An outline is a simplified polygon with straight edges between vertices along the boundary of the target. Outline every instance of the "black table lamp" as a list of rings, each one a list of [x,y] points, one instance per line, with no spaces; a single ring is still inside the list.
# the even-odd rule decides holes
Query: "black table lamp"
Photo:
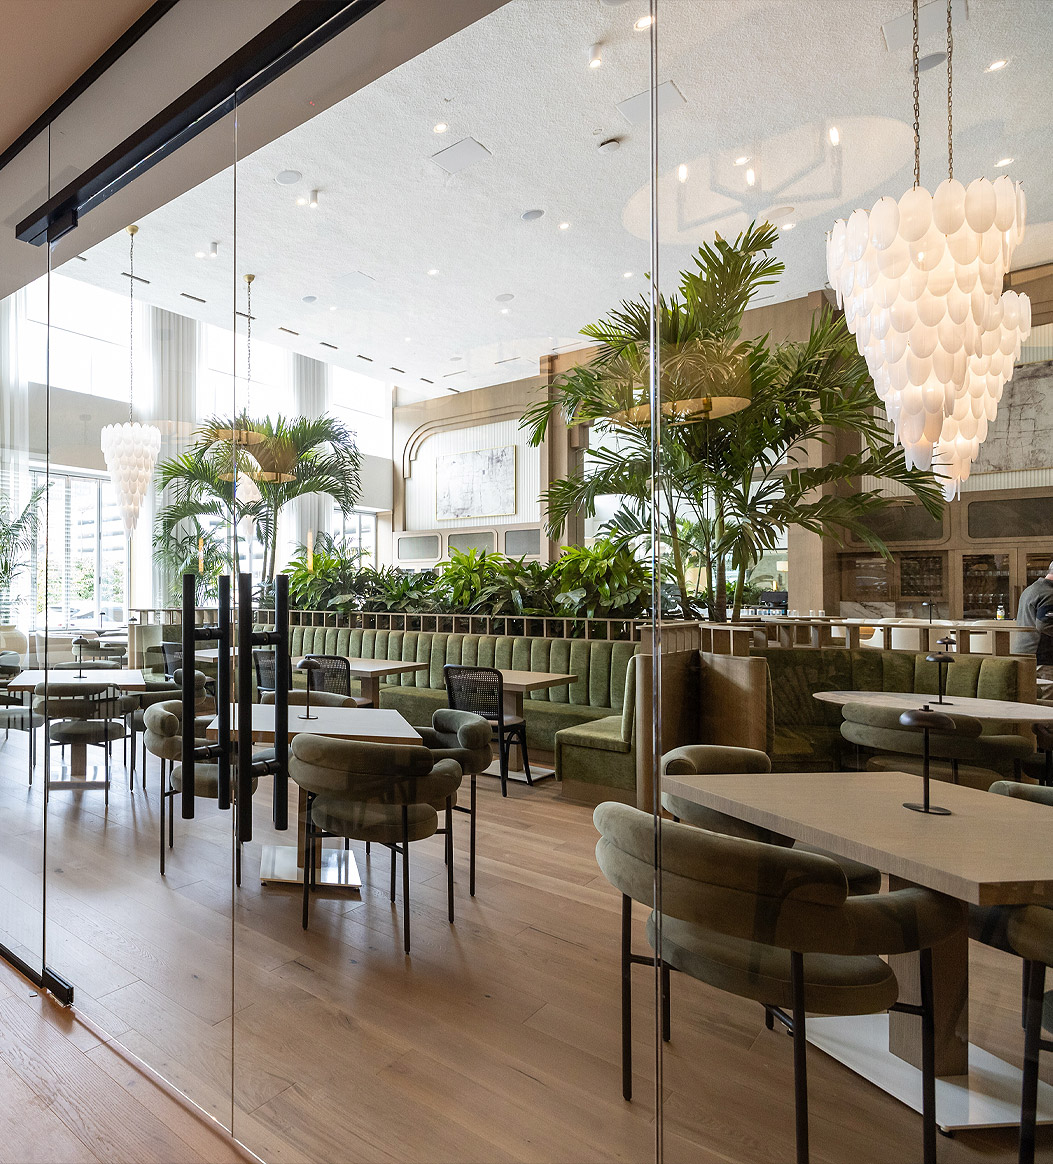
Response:
[[[944,649],[926,654],[926,661],[936,663],[938,668],[938,696],[937,703],[942,705],[946,702],[943,697],[946,686],[945,668],[956,661],[954,655],[950,653],[950,648],[955,646],[955,641],[953,637],[945,637],[937,641],[938,645]]]
[[[305,720],[311,720],[319,718],[315,715],[312,715],[310,709],[311,673],[319,668],[323,665],[317,660],[309,657],[304,657],[297,665],[297,669],[306,672],[307,684],[305,710],[298,718]]]
[[[954,720],[948,715],[931,710],[927,703],[922,709],[904,711],[899,718],[899,723],[906,728],[923,731],[923,800],[921,804],[904,801],[904,807],[913,811],[934,815],[951,815],[951,810],[930,804],[930,749],[929,732],[935,730],[946,733],[952,733],[956,730]]]
[[[78,670],[78,678],[83,679],[83,670],[84,648],[93,645],[95,640],[83,636],[79,636],[72,641],[73,648],[79,648],[77,652]]]

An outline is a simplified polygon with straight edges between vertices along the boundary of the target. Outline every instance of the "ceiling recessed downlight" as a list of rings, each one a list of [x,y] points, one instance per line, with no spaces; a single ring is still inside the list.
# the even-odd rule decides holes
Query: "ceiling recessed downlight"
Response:
[[[741,166],[745,165],[750,161],[750,157],[746,155],[737,157],[734,161],[734,166]]]
[[[300,181],[302,177],[302,173],[291,169],[287,169],[279,172],[274,179],[278,184],[285,185],[293,185]]]
[[[794,229],[796,224],[793,222],[786,222],[781,226],[780,230],[785,233]]]
[[[438,134],[445,133],[449,128],[447,123],[443,122],[438,122],[433,127],[433,133]]]
[[[602,47],[600,43],[595,43],[588,47],[588,67],[591,69],[599,68],[603,63],[602,56]]]
[[[545,212],[540,209],[532,209],[522,213],[521,217],[525,221],[535,221],[543,217]]]
[[[989,64],[984,71],[988,73],[999,71],[1007,66],[1010,60],[1006,59],[997,59]]]
[[[319,202],[319,190],[314,188],[311,192],[309,202],[308,204],[311,209],[317,209]]]
[[[633,271],[625,271],[622,277],[627,279],[633,276]]]
[[[439,275],[439,270],[436,268],[432,268],[427,271],[428,275],[432,277]]]
[[[677,175],[679,182],[683,183],[687,181],[688,175],[688,167],[684,164],[680,164],[677,171]]]
[[[313,294],[309,294],[302,297],[302,302],[306,304],[314,304],[317,300],[318,296]]]
[[[501,314],[505,315],[509,314],[511,309],[507,307],[505,307],[501,309]]]
[[[840,133],[837,126],[830,126],[828,133],[829,142],[834,146],[838,146],[840,143]]]
[[[495,297],[497,302],[506,302],[510,301],[514,299],[514,293],[501,293]]]
[[[1007,166],[1013,163],[1014,159],[1013,157],[1003,157],[996,162],[995,166],[999,168]]]
[[[649,14],[642,16],[634,23],[634,30],[639,31],[644,31],[648,29],[653,22],[653,17]]]
[[[756,178],[755,170],[751,167],[746,170],[745,178],[747,186],[751,187],[755,186]]]
[[[765,212],[765,216],[769,221],[774,222],[787,219],[794,213],[795,207],[791,205],[778,205]]]
[[[568,222],[562,222],[559,224],[559,228],[561,231],[565,231],[569,229],[571,224]]]
[[[206,257],[206,251],[200,250],[195,252],[195,258],[202,259]]]

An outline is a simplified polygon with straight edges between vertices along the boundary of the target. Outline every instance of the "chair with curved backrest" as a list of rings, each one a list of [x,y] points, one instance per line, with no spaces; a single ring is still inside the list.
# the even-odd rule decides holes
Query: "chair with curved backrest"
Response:
[[[1023,770],[1027,775],[1037,780],[1040,785],[1053,787],[1053,724],[1033,724],[1037,750],[1022,761]]]
[[[933,730],[929,732],[932,761],[930,771],[931,777],[986,790],[997,778],[1018,778],[1021,761],[1033,752],[1030,743],[1021,736],[1014,734],[983,734],[981,722],[973,717],[954,712],[952,705],[940,705],[930,699],[931,710],[947,714],[956,727],[953,734]],[[920,774],[924,746],[922,733],[902,726],[900,722],[901,709],[862,703],[846,703],[842,709],[841,736],[860,746],[892,754],[873,757],[867,764],[868,770],[900,770]]]
[[[323,837],[330,836],[383,844],[391,850],[391,900],[395,900],[395,854],[402,855],[404,950],[410,953],[409,845],[436,834],[439,819],[432,802],[441,797],[445,801],[454,794],[462,776],[456,763],[447,759],[434,764],[431,753],[423,746],[350,741],[302,733],[292,738],[288,775],[307,793],[304,866],[303,929],[308,928],[310,891],[315,879],[316,846]],[[451,923],[453,919],[452,859],[448,876],[448,906]],[[452,829],[446,838],[448,855]]]
[[[276,652],[272,650],[252,650],[252,656],[255,672],[257,688],[261,695],[265,692],[272,692],[277,689],[276,674]],[[287,687],[292,688],[292,673],[290,665]]]
[[[304,657],[311,660],[314,666],[307,670],[307,686],[311,692],[323,692],[351,698],[355,700],[354,706],[363,707],[372,706],[367,698],[352,695],[351,685],[350,662],[346,657],[340,656],[313,654]]]
[[[662,792],[662,807],[676,820],[714,832],[794,848],[799,852],[819,853],[836,861],[844,871],[851,895],[876,893],[880,891],[882,880],[880,870],[845,857],[836,856],[822,849],[794,842],[793,838],[759,827],[667,792]],[[663,754],[661,768],[662,774],[673,776],[738,773],[765,773],[771,771],[771,762],[767,754],[759,750],[729,746],[700,744],[682,746]]]
[[[447,759],[455,761],[463,774],[470,775],[470,803],[468,807],[456,803],[452,806],[457,811],[468,814],[470,818],[470,895],[475,896],[476,872],[476,835],[477,775],[485,770],[492,761],[490,745],[492,730],[490,724],[480,716],[447,708],[439,708],[433,713],[431,726],[415,727],[435,761]]]
[[[117,702],[121,694],[106,682],[49,679],[36,687],[33,710],[43,717],[48,745],[70,746],[72,753],[85,752],[88,746],[102,746],[104,754],[105,777],[102,783],[107,806],[110,784],[110,745],[125,736],[127,730],[123,720],[117,717]],[[74,790],[85,785],[81,781],[71,780],[68,785]],[[52,780],[51,787],[61,787],[64,782]]]
[[[183,655],[183,649],[181,643],[169,642],[163,642],[161,646],[164,662],[164,669],[166,678],[173,679],[177,670],[182,669]]]
[[[1053,1034],[1053,992],[1045,993],[1046,968],[1053,965],[1053,907],[1040,905],[970,907],[970,935],[973,939],[1018,956],[1023,960],[1023,1024],[1025,1029],[1019,1155],[1019,1164],[1034,1164],[1039,1054],[1040,1050],[1053,1051],[1053,1041],[1042,1037],[1043,1028]],[[1053,810],[1053,788],[1001,780],[991,786],[990,792],[1045,806]],[[1053,812],[1047,822],[1053,835]]]
[[[664,1037],[669,1039],[669,969],[675,969],[719,989],[761,1003],[793,1032],[797,1153],[798,1164],[809,1160],[806,1067],[806,1012],[831,1015],[878,1014],[894,1008],[921,1015],[923,1038],[923,1131],[925,1163],[934,1164],[936,1156],[934,1022],[932,1004],[932,946],[954,933],[965,921],[961,904],[915,886],[884,894],[850,897],[843,870],[828,857],[715,833],[674,822],[662,822],[662,917],[651,913],[646,929],[653,950],[660,943]],[[597,862],[608,881],[622,893],[622,1046],[624,1098],[631,1099],[631,964],[655,962],[631,951],[631,901],[653,906],[654,819],[650,814],[618,802],[598,805],[593,818],[601,835],[596,847]],[[878,955],[920,952],[922,1006],[898,1003],[899,986],[892,968]]]
[[[144,710],[145,738],[146,749],[161,760],[160,855],[160,874],[165,875],[165,818],[167,809],[168,821],[168,848],[174,847],[174,805],[168,804],[182,789],[182,728],[183,706],[181,699],[173,699],[152,704]],[[194,796],[219,800],[219,770],[217,764],[199,760],[195,765]],[[206,747],[209,743],[204,737],[205,729],[213,717],[207,714],[195,717],[195,747]],[[240,867],[241,847],[239,843],[236,851],[237,881],[240,885]],[[231,777],[231,797],[236,792],[236,781]],[[257,781],[253,780],[253,793],[256,789]]]
[[[450,709],[468,712],[486,719],[491,725],[492,731],[498,742],[502,796],[507,796],[507,783],[511,743],[519,742],[524,771],[528,784],[532,785],[527,749],[525,719],[508,714],[505,709],[503,677],[499,669],[445,664],[443,670]]]

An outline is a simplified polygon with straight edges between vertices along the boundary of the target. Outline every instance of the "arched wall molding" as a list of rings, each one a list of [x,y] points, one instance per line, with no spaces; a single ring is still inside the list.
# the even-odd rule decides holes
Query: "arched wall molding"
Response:
[[[487,424],[516,418],[522,414],[522,405],[514,401],[481,409],[470,409],[456,415],[424,422],[412,431],[405,441],[401,461],[403,480],[411,480],[413,463],[417,460],[422,444],[431,437],[442,432],[457,429],[473,428]]]

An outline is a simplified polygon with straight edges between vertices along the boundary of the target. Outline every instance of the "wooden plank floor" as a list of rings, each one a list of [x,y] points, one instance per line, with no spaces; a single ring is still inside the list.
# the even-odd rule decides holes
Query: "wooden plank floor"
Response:
[[[301,930],[299,889],[259,885],[260,845],[295,839],[270,829],[269,780],[256,793],[254,841],[245,850],[243,884],[235,896],[230,885],[230,816],[202,801],[195,821],[178,819],[166,878],[158,876],[158,772],[152,759],[148,791],[131,793],[116,779],[106,811],[101,793],[52,793],[48,813],[48,963],[76,983],[76,1016],[58,1037],[71,1046],[48,1072],[24,1067],[22,1056],[48,1058],[36,1026],[44,999],[19,1019],[10,995],[0,994],[0,1094],[24,1094],[52,1114],[24,1157],[1,1116],[0,1163],[5,1159],[203,1159],[151,1147],[140,1124],[105,1129],[115,1112],[97,1085],[81,1084],[72,1053],[106,1071],[123,1106],[130,1082],[110,1060],[106,1035],[152,1066],[268,1161],[649,1161],[654,1145],[653,985],[646,969],[635,970],[635,1092],[631,1105],[620,1098],[618,960],[619,899],[597,871],[590,810],[562,801],[552,781],[531,789],[516,784],[502,800],[495,781],[481,780],[478,895],[467,894],[467,817],[456,817],[456,924],[448,925],[441,841],[433,839],[411,846],[413,953],[407,960],[401,950],[401,891],[394,907],[388,899],[388,853],[354,848],[365,882],[361,894],[319,891],[312,903],[310,931]],[[673,1037],[664,1058],[665,1159],[733,1164],[788,1161],[793,1157],[792,1049],[786,1034],[765,1031],[761,1008],[676,976],[673,997]],[[920,1117],[814,1050],[808,1059],[815,1164],[895,1164],[920,1158]],[[40,781],[26,791],[25,736],[14,732],[0,750],[0,927],[27,952],[40,949]],[[973,1040],[1012,1061],[1020,1062],[1019,962],[973,947]],[[1014,1130],[961,1133],[938,1144],[943,1164],[1015,1161]],[[1053,1133],[1043,1128],[1038,1159],[1053,1162]],[[185,1138],[151,1103],[146,1108],[170,1136]],[[1053,1056],[1047,1056],[1042,1075],[1053,1082]],[[642,909],[635,939],[644,950]]]

